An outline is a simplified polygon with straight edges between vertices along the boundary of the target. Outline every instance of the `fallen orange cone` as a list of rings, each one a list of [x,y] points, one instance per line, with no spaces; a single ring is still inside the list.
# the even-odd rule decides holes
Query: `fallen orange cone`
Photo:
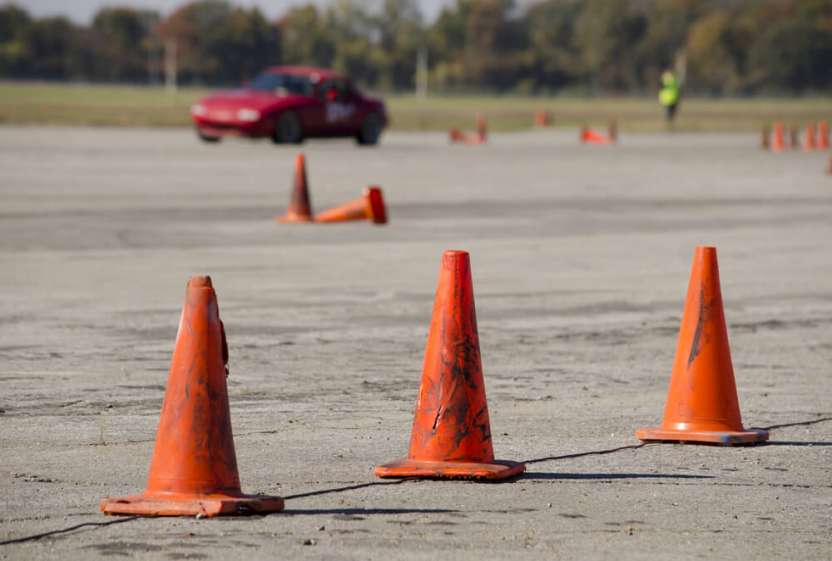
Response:
[[[241,492],[231,425],[226,382],[227,347],[222,323],[219,317],[217,301],[210,277],[192,277],[188,284],[162,410],[145,493],[126,497],[101,499],[100,508],[106,514],[161,516],[179,516],[263,513],[282,511],[284,504],[280,497],[253,495],[246,495]]]
[[[359,198],[329,210],[319,213],[315,218],[315,222],[327,223],[364,220],[368,220],[376,224],[385,224],[387,221],[387,214],[382,192],[379,187],[367,187]]]
[[[424,360],[423,374],[412,428],[408,458],[375,467],[375,474],[380,477],[405,477],[498,480],[518,475],[526,471],[523,463],[494,459],[491,430],[482,371],[469,257],[465,251],[446,251],[443,255]]]
[[[279,222],[284,223],[311,222],[313,219],[309,192],[308,190],[305,157],[303,153],[298,153],[295,162],[294,185],[288,208],[286,214],[276,218]]]
[[[477,114],[476,131],[474,134],[469,134],[459,130],[460,129],[451,129],[449,132],[449,138],[451,143],[461,143],[469,145],[478,145],[487,143],[487,122],[484,116]]]
[[[696,247],[691,274],[663,420],[661,427],[636,430],[636,437],[644,441],[696,442],[729,445],[757,443],[768,439],[768,430],[745,430],[742,425],[722,302],[716,251],[714,247]]]
[[[603,145],[610,144],[613,142],[609,137],[595,131],[586,126],[581,129],[580,136],[580,142],[586,144],[599,144]]]

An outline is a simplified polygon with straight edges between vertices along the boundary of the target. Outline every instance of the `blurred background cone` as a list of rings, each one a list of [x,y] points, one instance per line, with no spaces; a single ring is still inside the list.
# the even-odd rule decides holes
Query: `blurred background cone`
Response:
[[[481,364],[469,255],[463,251],[446,251],[443,255],[425,354],[422,379],[412,429],[408,458],[375,467],[375,474],[380,477],[452,478],[498,480],[518,475],[525,470],[525,464],[494,459],[490,423]]]
[[[803,146],[803,151],[812,151],[816,149],[815,142],[815,129],[813,123],[807,123],[805,133],[805,138]]]
[[[308,188],[305,161],[305,157],[303,153],[298,153],[295,162],[294,183],[289,205],[286,214],[276,218],[279,222],[284,223],[309,222],[313,221],[311,203]]]
[[[319,213],[315,218],[315,222],[327,223],[364,220],[368,220],[376,224],[385,224],[387,220],[387,214],[382,191],[378,186],[366,187],[361,197],[337,207]]]
[[[763,430],[745,430],[742,425],[722,302],[716,251],[715,247],[696,247],[664,415],[661,427],[636,430],[636,437],[644,441],[664,441],[708,443],[726,445],[757,443],[768,439],[768,432]]]
[[[817,149],[822,150],[828,149],[830,146],[829,138],[830,134],[828,121],[823,120],[818,122],[817,129],[817,141],[816,143]]]
[[[238,475],[226,383],[227,348],[216,297],[210,277],[192,277],[188,284],[165,395],[145,493],[126,497],[101,499],[100,508],[106,514],[161,516],[179,516],[263,513],[283,510],[283,500],[279,497],[242,494]]]
[[[785,138],[785,125],[781,122],[775,122],[773,125],[773,133],[771,143],[771,150],[775,152],[783,151],[786,147]]]

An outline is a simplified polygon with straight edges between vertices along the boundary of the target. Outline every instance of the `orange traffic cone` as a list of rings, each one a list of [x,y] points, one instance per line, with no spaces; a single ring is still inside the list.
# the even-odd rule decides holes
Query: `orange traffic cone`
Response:
[[[786,147],[785,138],[785,125],[781,122],[775,122],[773,125],[773,133],[771,146],[771,150],[775,152],[779,152],[783,151]]]
[[[365,188],[361,197],[332,209],[327,210],[318,214],[315,219],[315,222],[326,223],[363,220],[369,220],[376,224],[385,224],[387,221],[387,214],[382,192],[381,188],[373,186]]]
[[[818,122],[817,127],[817,140],[816,145],[818,150],[824,150],[830,148],[830,136],[829,125],[827,121],[823,120]]]
[[[552,126],[552,122],[553,120],[551,111],[540,110],[535,113],[534,122],[535,126],[543,128]]]
[[[768,439],[768,432],[764,430],[745,430],[742,424],[732,365],[720,287],[716,247],[697,247],[694,255],[692,269],[663,420],[661,427],[636,430],[636,437],[645,441],[665,441],[696,442],[729,445],[757,443]]]
[[[815,129],[813,123],[808,123],[806,127],[805,138],[803,150],[808,152],[815,150]]]
[[[275,219],[282,223],[311,222],[313,219],[310,198],[308,190],[305,158],[303,153],[298,153],[295,162],[294,187],[286,214]]]
[[[610,142],[614,144],[617,143],[618,135],[618,128],[616,119],[610,119],[608,123],[608,138]]]
[[[450,143],[458,143],[465,142],[465,138],[466,136],[463,132],[458,129],[451,129],[449,132]]]
[[[443,255],[429,334],[426,346],[422,379],[412,430],[408,458],[376,467],[375,474],[380,477],[407,477],[498,480],[518,475],[525,470],[525,464],[494,459],[491,431],[481,364],[469,255],[463,251],[446,251]]]
[[[761,140],[760,145],[763,150],[767,150],[770,148],[770,144],[771,132],[768,125],[765,125],[761,130]]]
[[[487,123],[486,119],[482,114],[478,114],[476,124],[476,143],[483,144],[487,142]]]
[[[283,509],[283,500],[278,497],[241,494],[231,424],[226,382],[227,349],[222,322],[219,317],[217,300],[210,277],[192,277],[188,284],[165,395],[145,493],[126,497],[101,499],[100,507],[103,513],[157,516],[172,516],[236,514],[277,512]]]

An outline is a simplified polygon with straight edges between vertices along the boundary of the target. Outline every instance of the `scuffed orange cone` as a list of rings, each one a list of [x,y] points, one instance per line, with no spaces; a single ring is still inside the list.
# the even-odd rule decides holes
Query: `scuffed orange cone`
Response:
[[[663,420],[661,427],[636,430],[636,437],[644,441],[663,441],[694,442],[727,445],[748,444],[768,440],[768,432],[764,430],[745,430],[742,425],[722,302],[716,251],[714,247],[696,247],[691,274]]]
[[[332,209],[327,210],[318,214],[315,218],[315,222],[328,223],[362,220],[368,220],[376,224],[385,224],[387,221],[387,214],[382,192],[381,188],[373,186],[365,188],[361,197]]]
[[[818,150],[824,150],[830,148],[830,136],[829,125],[827,121],[823,120],[818,122],[817,127],[817,137],[816,146]]]
[[[126,497],[101,499],[100,508],[106,514],[169,516],[240,514],[277,512],[283,509],[283,499],[271,496],[246,495],[241,492],[231,425],[226,382],[227,350],[222,323],[219,317],[217,301],[210,277],[193,277],[189,281],[179,327],[145,493]]]
[[[284,223],[309,222],[313,221],[312,211],[307,182],[307,178],[305,162],[305,157],[303,153],[298,153],[295,162],[294,185],[289,205],[286,214],[276,218],[279,222]]]
[[[498,480],[518,475],[525,470],[525,464],[494,459],[491,430],[482,371],[469,257],[465,251],[446,251],[442,257],[439,279],[425,353],[422,379],[412,428],[408,458],[375,467],[375,474],[380,477],[407,477]]]
[[[771,144],[771,150],[775,152],[779,152],[783,151],[786,147],[785,138],[785,125],[781,122],[775,122],[773,126],[773,132]]]

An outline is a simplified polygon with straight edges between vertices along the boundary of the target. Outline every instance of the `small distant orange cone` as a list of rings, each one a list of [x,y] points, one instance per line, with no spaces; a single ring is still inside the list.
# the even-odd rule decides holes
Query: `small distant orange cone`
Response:
[[[823,120],[818,122],[817,127],[817,140],[816,145],[818,150],[824,150],[830,148],[830,134],[828,121]]]
[[[544,110],[540,110],[535,113],[534,119],[534,123],[536,127],[546,128],[552,126],[553,118],[551,112]]]
[[[757,443],[768,439],[768,432],[764,430],[745,430],[742,424],[723,309],[716,252],[715,247],[697,247],[694,255],[692,269],[663,420],[661,427],[636,430],[636,437],[644,441],[664,441],[693,442],[729,445]]]
[[[315,218],[315,222],[324,223],[343,222],[347,221],[368,220],[378,225],[387,223],[387,214],[382,191],[379,187],[374,186],[365,188],[361,197],[334,208],[319,213]]]
[[[608,136],[610,143],[617,144],[618,136],[618,127],[616,119],[610,119],[608,123]]]
[[[760,145],[763,150],[768,150],[770,147],[771,131],[768,125],[765,125],[761,130]]]
[[[289,205],[286,214],[275,219],[282,223],[312,222],[313,220],[310,198],[307,183],[307,178],[305,162],[305,157],[303,153],[298,153],[295,162],[294,185]]]
[[[486,143],[488,135],[487,130],[487,122],[485,117],[481,114],[477,115],[476,128],[476,139],[478,143]]]
[[[808,123],[806,127],[804,144],[803,145],[803,150],[808,152],[815,150],[815,129],[813,123]]]
[[[226,382],[228,353],[222,322],[219,317],[217,300],[210,277],[192,277],[188,284],[165,395],[145,493],[126,497],[101,499],[100,508],[106,514],[161,516],[179,516],[263,513],[282,511],[284,502],[281,498],[272,496],[246,495],[241,492],[231,425]]]
[[[443,254],[429,334],[426,346],[422,379],[413,423],[408,458],[375,467],[375,474],[380,477],[407,477],[497,480],[513,477],[525,471],[525,464],[494,459],[491,430],[481,364],[469,255],[463,251],[447,251]]]
[[[785,125],[781,122],[775,122],[773,125],[773,133],[771,145],[771,150],[775,152],[779,152],[783,151],[786,147],[785,138]]]

